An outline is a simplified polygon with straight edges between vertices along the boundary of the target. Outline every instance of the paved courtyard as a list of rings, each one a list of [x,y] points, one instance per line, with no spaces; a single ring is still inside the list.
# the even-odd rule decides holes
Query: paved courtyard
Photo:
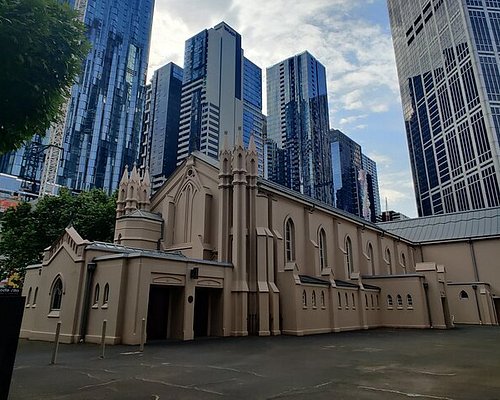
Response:
[[[95,345],[61,345],[57,365],[49,366],[52,348],[50,343],[21,341],[19,347],[9,399],[210,399],[406,399],[410,398],[431,399],[476,399],[487,400],[500,399],[500,327],[460,327],[449,331],[427,330],[375,330],[303,337],[239,338],[204,339],[191,342],[158,343],[147,345],[143,354],[134,346],[108,346],[105,359],[99,359],[100,349]]]

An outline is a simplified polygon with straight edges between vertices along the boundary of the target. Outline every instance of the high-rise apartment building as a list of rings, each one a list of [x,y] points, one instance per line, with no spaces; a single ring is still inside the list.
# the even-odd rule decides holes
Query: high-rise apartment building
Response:
[[[380,213],[380,203],[378,183],[376,168],[376,163],[368,157],[362,153],[362,149],[360,145],[339,130],[331,129],[329,139],[331,151],[331,160],[333,183],[334,206],[338,208],[361,217],[370,221],[375,222],[377,217]]]
[[[279,150],[283,150],[284,160],[283,170],[275,174],[278,183],[283,183],[292,189],[332,205],[332,180],[328,141],[329,124],[326,74],[324,66],[320,63],[308,52],[305,52],[289,58],[267,69],[267,105],[268,109],[267,126],[267,138],[270,142],[270,149],[276,146],[274,153],[280,155]],[[273,171],[272,167],[267,169]]]
[[[146,91],[146,106],[144,115],[142,149],[141,154],[141,166],[149,168],[153,189],[163,182],[173,172],[177,164],[177,151],[179,131],[179,124],[183,69],[173,63],[169,63],[154,72],[151,83],[150,92]]]
[[[212,28],[203,31],[186,41],[185,47],[184,68],[179,129],[178,156],[178,164],[191,153],[196,150],[217,159],[224,132],[228,132],[228,143],[231,147],[235,141],[235,137],[242,128],[243,124],[243,51],[241,45],[241,36],[226,23],[222,22]]]
[[[396,57],[411,164],[415,188],[418,213],[422,216],[491,207],[500,205],[500,18],[500,2],[486,0],[457,0],[453,1],[433,0],[418,1],[388,0],[388,4]]]
[[[67,186],[75,190],[83,190],[96,187],[110,192],[116,189],[125,165],[134,163],[138,158],[146,74],[153,10],[153,0],[132,0],[125,2],[110,0],[86,0],[69,3],[81,12],[91,49],[83,64],[83,68],[77,83],[73,86],[66,113],[65,124],[61,125],[62,141],[55,163],[54,177],[59,185]],[[36,148],[30,143],[21,151],[3,157],[3,172],[21,176],[28,180],[40,180],[42,165],[41,159],[45,156],[45,164],[55,159],[51,155],[56,148],[50,135],[46,140],[50,146],[38,142],[34,136]],[[55,134],[58,127],[50,131],[49,135]]]

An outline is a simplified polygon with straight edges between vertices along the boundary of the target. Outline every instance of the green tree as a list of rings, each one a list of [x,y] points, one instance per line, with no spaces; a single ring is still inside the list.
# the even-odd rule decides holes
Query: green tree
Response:
[[[33,205],[29,203],[21,203],[17,207],[6,210],[1,218],[2,230],[2,237],[0,243],[0,254],[5,258],[0,261],[0,280],[17,272],[20,276],[24,276],[25,266],[42,261],[43,250],[60,237],[67,226],[73,225],[83,238],[93,241],[113,241],[116,204],[116,196],[108,196],[104,191],[96,189],[73,196],[68,189],[63,189],[59,196],[45,196]]]
[[[0,154],[18,147],[37,133],[44,134],[51,124],[61,118],[61,108],[69,94],[70,87],[75,82],[89,48],[85,35],[84,24],[79,21],[77,12],[68,5],[57,0],[0,0],[0,53],[1,57],[0,90]]]

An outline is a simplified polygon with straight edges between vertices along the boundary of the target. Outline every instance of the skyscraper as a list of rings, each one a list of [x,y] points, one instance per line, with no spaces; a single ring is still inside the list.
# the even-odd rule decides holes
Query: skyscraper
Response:
[[[248,59],[244,57],[243,80],[243,143],[247,148],[252,134],[254,137],[259,160],[259,175],[263,176],[264,165],[263,152],[263,145],[264,116],[262,112],[262,69]]]
[[[226,23],[222,22],[212,28],[203,31],[186,41],[185,47],[184,68],[179,129],[178,158],[178,164],[191,153],[196,150],[217,159],[224,132],[228,133],[228,143],[231,147],[235,141],[235,136],[243,127],[243,51],[241,45],[241,36]]]
[[[148,105],[145,112],[144,131],[145,137],[143,141],[144,145],[140,156],[144,155],[144,159],[141,163],[149,167],[153,185],[153,189],[170,175],[176,167],[177,161],[177,153],[181,96],[183,69],[173,63],[169,63],[154,72],[149,96],[146,100]]]
[[[377,217],[380,213],[380,204],[378,182],[376,168],[376,163],[364,154],[360,145],[339,130],[331,129],[329,139],[331,150],[331,159],[334,194],[334,206],[338,208],[361,217],[370,221],[375,222]]]
[[[267,126],[267,138],[277,146],[276,150],[284,150],[284,171],[279,171],[274,175],[292,189],[332,205],[332,181],[328,142],[329,118],[325,68],[309,52],[305,52],[287,59],[267,69],[267,105],[268,109]],[[274,151],[275,155],[280,155],[279,151]]]
[[[76,2],[83,13],[88,38],[92,47],[83,65],[83,69],[78,82],[72,89],[64,129],[62,156],[57,176],[58,183],[76,190],[81,190],[97,187],[110,192],[116,189],[125,165],[134,163],[138,158],[146,74],[153,9],[153,0],[132,0],[125,2],[118,2],[114,0],[89,0],[85,2]]]
[[[418,214],[422,216],[491,207],[500,205],[500,73],[499,69],[500,45],[500,3],[496,1],[472,0],[457,0],[453,1],[433,0],[413,2],[402,0],[388,0],[388,4],[403,106],[403,110],[416,195]]]

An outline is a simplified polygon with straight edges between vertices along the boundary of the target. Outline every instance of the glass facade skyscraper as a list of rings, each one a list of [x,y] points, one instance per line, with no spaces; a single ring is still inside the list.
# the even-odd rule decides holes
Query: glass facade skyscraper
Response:
[[[412,2],[405,0],[388,0],[388,4],[398,71],[418,212],[421,216],[500,206],[500,61],[500,2],[491,0],[429,0]]]
[[[149,167],[154,189],[157,184],[165,180],[176,169],[180,109],[183,72],[182,68],[173,63],[169,63],[155,71],[151,83],[151,90],[146,99],[148,104],[146,109],[144,125],[147,136],[143,141],[147,147],[141,152],[147,154],[141,163]]]
[[[217,159],[222,141],[222,134],[228,132],[228,143],[231,147],[235,142],[235,137],[243,126],[243,51],[241,45],[241,36],[226,23],[222,22],[213,28],[203,31],[186,41],[185,48],[183,85],[182,90],[178,150],[178,164],[182,162],[190,153],[196,150]]]
[[[328,141],[329,123],[326,75],[324,66],[320,63],[308,52],[304,52],[281,62],[267,69],[267,105],[268,109],[267,126],[267,135],[270,151],[276,144],[276,149],[267,153],[280,155],[279,149],[284,151],[284,157],[283,170],[273,172],[276,181],[292,189],[327,203],[333,204],[332,182],[330,152]],[[274,167],[270,166],[266,169],[272,172]],[[270,163],[274,162],[271,157]],[[268,178],[273,179],[269,174]]]
[[[82,72],[72,89],[64,122],[62,148],[56,183],[78,191],[98,187],[110,192],[116,189],[125,165],[134,163],[138,158],[146,74],[154,0],[131,0],[123,3],[113,0],[70,0],[69,4],[80,11],[86,30],[91,49],[83,64]],[[42,140],[37,133],[30,142],[18,151],[0,157],[0,171],[22,178],[26,184],[31,185],[30,192],[37,192],[43,169],[52,145],[51,135],[56,131],[51,129]]]
[[[331,150],[331,159],[334,195],[334,206],[338,208],[361,217],[369,221],[376,222],[376,218],[380,213],[380,204],[378,182],[375,162],[362,153],[362,149],[360,145],[346,135],[342,131],[331,129],[329,139]]]
[[[244,57],[243,80],[243,144],[248,147],[250,136],[253,135],[259,159],[259,175],[263,176],[264,163],[263,154],[263,141],[264,119],[262,112],[262,69],[248,59]]]

